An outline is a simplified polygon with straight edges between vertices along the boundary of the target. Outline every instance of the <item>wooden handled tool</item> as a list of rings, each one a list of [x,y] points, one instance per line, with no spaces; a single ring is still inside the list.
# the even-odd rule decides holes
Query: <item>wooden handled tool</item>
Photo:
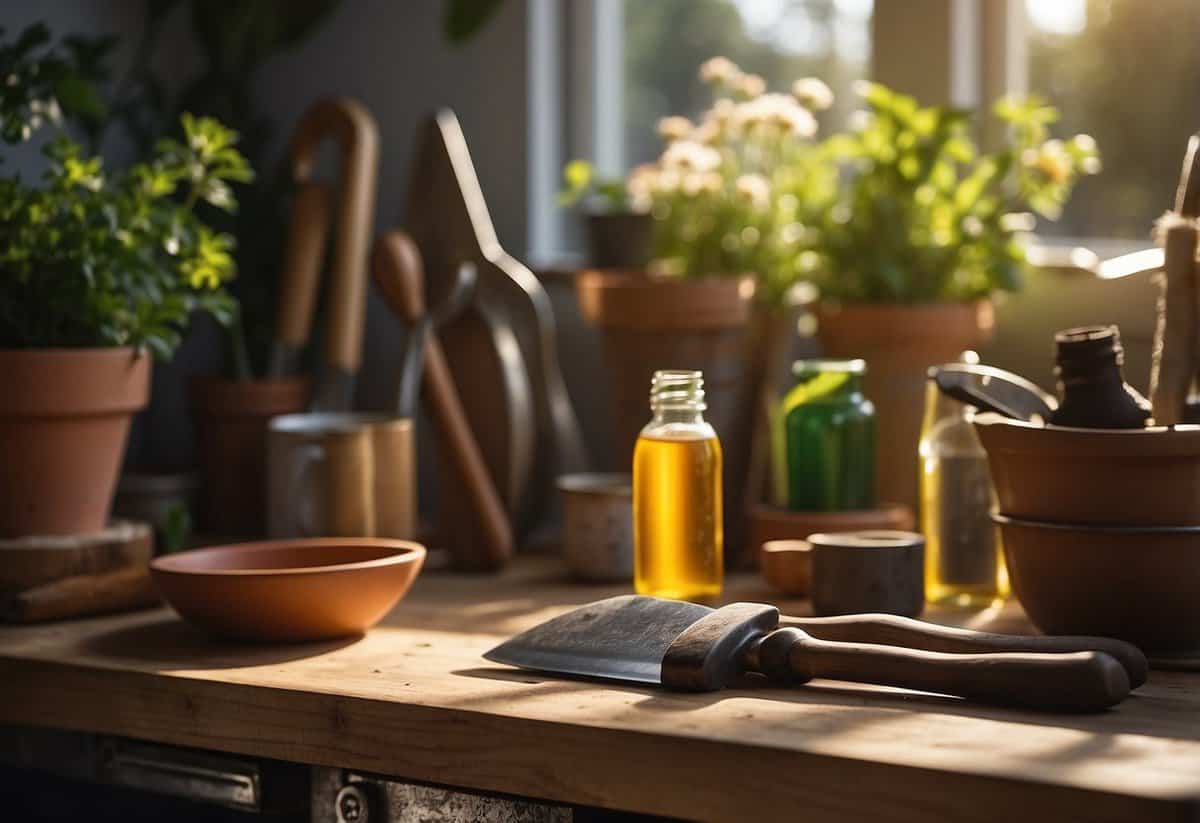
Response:
[[[151,580],[147,565],[141,565],[97,574],[78,575],[46,583],[11,596],[3,605],[3,619],[13,622],[28,623],[130,610],[158,605],[160,598]]]
[[[800,683],[819,678],[878,684],[955,695],[972,701],[1045,710],[1079,712],[1098,711],[1119,703],[1129,693],[1130,685],[1125,669],[1113,658],[1101,652],[1077,652],[1065,654],[949,654],[885,646],[819,640],[796,628],[783,628],[765,635],[749,651],[755,669],[782,683]],[[664,673],[671,660],[671,652],[664,662]]]
[[[293,199],[285,261],[281,279],[275,340],[267,375],[275,378],[293,375],[299,371],[301,353],[311,334],[321,267],[327,242],[332,210],[332,192],[326,184],[314,182],[305,182],[298,185]]]
[[[1075,636],[1024,636],[989,633],[938,625],[909,618],[880,614],[865,614],[828,617],[801,618],[784,616],[779,619],[780,628],[797,628],[819,640],[906,647],[933,652],[955,654],[1012,653],[1058,654],[1092,651],[1107,653],[1125,667],[1132,689],[1145,684],[1148,674],[1148,663],[1144,654],[1132,644],[1111,638]]]
[[[354,378],[361,362],[367,281],[366,267],[374,219],[379,147],[378,129],[373,116],[360,102],[348,98],[333,98],[318,102],[307,111],[294,136],[290,149],[293,179],[302,186],[312,179],[320,144],[329,137],[338,145],[341,161],[339,199],[336,220],[338,235],[332,265],[324,359],[325,368],[314,395],[314,409],[320,411],[339,411],[350,409]],[[303,204],[316,214],[315,196],[312,203]],[[315,244],[308,253],[316,251]]]
[[[467,420],[458,391],[436,335],[432,332],[425,343],[425,367],[422,380],[444,448],[449,458],[447,464],[458,488],[445,484],[443,494],[465,494],[469,500],[476,540],[470,538],[461,522],[452,529],[443,524],[443,536],[453,535],[452,556],[457,567],[470,570],[494,570],[507,563],[513,552],[513,536],[511,524]],[[375,280],[391,310],[414,328],[425,315],[423,267],[420,254],[412,240],[404,232],[392,231],[380,237],[376,244],[372,263]],[[443,474],[443,482],[451,478]]]
[[[1175,213],[1169,213],[1159,220],[1158,229],[1164,240],[1164,264],[1162,289],[1158,303],[1158,314],[1152,361],[1150,391],[1155,422],[1160,425],[1174,425],[1182,422],[1189,391],[1197,371],[1198,360],[1197,335],[1198,292],[1196,273],[1197,229],[1194,220],[1185,218]]]
[[[714,691],[736,684],[746,672],[765,675],[783,686],[823,677],[960,696],[978,702],[1050,711],[1099,711],[1121,702],[1130,690],[1130,678],[1120,662],[1105,652],[950,654],[891,646],[819,640],[794,627],[779,628],[780,616],[775,606],[740,602],[716,610],[697,604],[627,594],[583,606],[528,630],[485,653],[485,659],[542,671],[654,684],[681,691]]]

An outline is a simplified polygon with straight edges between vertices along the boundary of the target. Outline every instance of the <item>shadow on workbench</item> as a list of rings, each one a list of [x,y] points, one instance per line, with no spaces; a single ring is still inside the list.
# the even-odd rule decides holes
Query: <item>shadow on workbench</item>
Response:
[[[123,627],[85,638],[81,644],[85,651],[105,657],[155,664],[161,668],[218,669],[276,664],[316,656],[349,646],[361,640],[361,636],[313,643],[261,645],[235,644],[216,640],[168,613],[159,621]]]

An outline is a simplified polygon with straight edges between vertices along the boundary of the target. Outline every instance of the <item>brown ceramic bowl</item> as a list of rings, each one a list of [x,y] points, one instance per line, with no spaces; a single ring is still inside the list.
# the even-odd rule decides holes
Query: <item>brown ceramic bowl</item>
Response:
[[[994,514],[993,519],[999,524],[1012,587],[1031,620],[1046,634],[1113,636],[1133,643],[1149,653],[1182,654],[1200,651],[1200,526],[1183,528],[1078,526],[1021,520]]]
[[[1200,524],[1200,426],[1127,430],[1086,429],[1035,425],[988,414],[976,417],[975,426],[987,454],[1001,513],[1021,519],[1076,524],[1124,526],[1190,526]]]
[[[217,635],[255,642],[300,642],[361,634],[380,620],[407,592],[420,570],[427,552],[423,546],[408,541],[368,538],[316,538],[236,544],[157,557],[151,564],[152,579],[167,602],[188,621]]]

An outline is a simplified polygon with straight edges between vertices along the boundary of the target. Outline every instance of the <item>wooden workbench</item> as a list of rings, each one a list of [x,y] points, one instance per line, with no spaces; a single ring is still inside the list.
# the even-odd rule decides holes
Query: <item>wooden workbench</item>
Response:
[[[0,723],[48,726],[370,772],[457,787],[686,818],[721,820],[1191,820],[1200,808],[1200,675],[1160,672],[1118,709],[1095,716],[1041,715],[973,706],[948,698],[819,681],[794,690],[744,689],[709,695],[676,695],[646,689],[552,679],[487,663],[479,656],[499,639],[574,605],[622,590],[564,584],[549,563],[524,560],[500,579],[426,574],[384,624],[361,639],[292,647],[240,647],[207,639],[164,610],[33,627],[0,627]],[[770,594],[748,577],[731,585],[730,599],[768,599]]]

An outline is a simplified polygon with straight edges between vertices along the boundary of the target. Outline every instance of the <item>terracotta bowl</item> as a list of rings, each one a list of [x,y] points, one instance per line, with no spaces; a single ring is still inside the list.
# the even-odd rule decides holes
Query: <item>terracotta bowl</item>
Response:
[[[361,634],[384,617],[409,589],[421,569],[426,553],[424,546],[407,541],[367,538],[317,538],[246,543],[203,549],[159,557],[150,564],[153,579],[163,597],[186,620],[214,634],[254,642],[301,642]]]
[[[987,454],[1001,513],[1021,519],[1064,523],[1122,526],[1190,526],[1200,524],[1200,426],[1127,430],[1085,429],[1036,425],[988,414],[977,417],[974,424]]]
[[[1189,654],[1200,650],[1200,526],[1182,528],[1077,526],[1022,520],[994,514],[1000,528],[1012,587],[1031,620],[1046,634],[1109,636],[1126,640],[1153,654]]]

